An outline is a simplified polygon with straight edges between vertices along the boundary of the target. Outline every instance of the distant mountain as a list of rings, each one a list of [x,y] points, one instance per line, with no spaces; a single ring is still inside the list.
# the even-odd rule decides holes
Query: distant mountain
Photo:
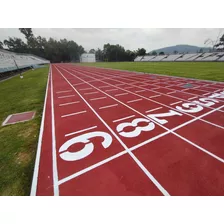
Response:
[[[189,45],[175,45],[177,46],[173,46],[162,48],[155,50],[153,51],[155,51],[159,54],[160,52],[164,52],[166,54],[173,54],[175,50],[176,51],[179,53],[196,53],[200,51],[200,49],[203,49],[203,52],[208,52],[212,49],[210,48],[200,47]],[[151,50],[150,54],[152,52]]]

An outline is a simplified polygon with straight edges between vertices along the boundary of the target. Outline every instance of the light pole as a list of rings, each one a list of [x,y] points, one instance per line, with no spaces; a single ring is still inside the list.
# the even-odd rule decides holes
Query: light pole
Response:
[[[19,68],[15,60],[16,59],[13,59],[16,66],[19,71]],[[24,78],[23,77],[20,70],[20,78]]]

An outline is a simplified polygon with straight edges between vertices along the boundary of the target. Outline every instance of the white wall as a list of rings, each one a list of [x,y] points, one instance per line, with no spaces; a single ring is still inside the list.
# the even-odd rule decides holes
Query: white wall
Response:
[[[96,54],[82,54],[80,57],[80,62],[96,62],[95,55]]]

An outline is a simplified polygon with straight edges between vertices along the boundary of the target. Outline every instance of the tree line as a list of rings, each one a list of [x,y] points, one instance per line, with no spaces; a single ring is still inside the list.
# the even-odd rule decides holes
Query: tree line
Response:
[[[61,39],[58,41],[52,38],[47,39],[43,37],[39,36],[35,37],[33,33],[31,28],[19,28],[20,32],[25,36],[26,40],[26,42],[25,43],[22,39],[15,37],[10,37],[2,42],[0,42],[0,48],[3,48],[3,46],[6,46],[7,50],[18,53],[25,53],[37,55],[37,56],[45,58],[51,61],[52,62],[62,62],[60,61],[66,62],[75,61],[79,60],[80,55],[85,52],[84,48],[80,45],[79,45],[75,42],[73,40]]]
[[[72,40],[62,39],[58,41],[52,38],[47,39],[44,37],[38,36],[36,37],[33,33],[32,28],[19,28],[20,32],[24,35],[26,40],[25,42],[20,38],[14,37],[10,37],[2,42],[0,40],[0,49],[6,49],[13,52],[20,53],[24,53],[33,54],[47,59],[54,63],[55,62],[64,62],[79,61],[81,53],[87,53],[83,47]],[[147,51],[143,48],[139,48],[135,51],[127,50],[119,44],[115,45],[111,45],[109,44],[104,44],[103,49],[91,49],[88,53],[95,53],[96,57],[96,60],[101,61],[133,61],[137,55],[145,55]]]
[[[127,50],[122,46],[118,44],[116,45],[112,45],[108,43],[106,45],[105,43],[102,50],[98,48],[97,50],[93,49],[90,50],[89,53],[94,53],[97,61],[107,61],[111,62],[122,61],[133,61],[136,57],[137,56],[144,55],[146,54],[146,50],[143,48],[139,48],[135,51]]]
[[[79,61],[80,55],[87,52],[83,47],[72,40],[62,39],[58,41],[52,38],[47,39],[43,37],[39,36],[35,37],[33,33],[31,28],[19,28],[20,32],[25,36],[26,42],[19,38],[14,37],[10,37],[2,42],[0,40],[0,49],[3,49],[5,45],[8,50],[18,53],[24,53],[33,54],[47,59],[54,63],[55,62],[70,62]],[[147,54],[145,48],[139,48],[133,51],[126,49],[122,46],[118,44],[114,45],[108,44],[104,44],[103,49],[91,49],[88,53],[94,53],[97,61],[106,61],[110,62],[121,61],[133,61],[137,56],[152,55],[157,55],[157,51],[153,51]],[[219,43],[215,47],[220,49],[224,51],[224,34],[220,39]],[[164,52],[160,52],[159,55],[164,55]],[[174,55],[178,53],[177,51],[174,51]]]

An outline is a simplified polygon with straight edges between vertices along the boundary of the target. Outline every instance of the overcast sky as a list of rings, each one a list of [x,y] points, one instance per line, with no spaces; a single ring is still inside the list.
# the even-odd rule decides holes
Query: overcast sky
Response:
[[[70,40],[74,40],[78,44],[83,46],[87,51],[93,48],[99,48],[103,49],[103,45],[106,43],[114,44],[118,44],[122,45],[126,49],[135,50],[138,48],[145,48],[147,52],[156,49],[169,46],[180,44],[184,44],[195,45],[201,47],[205,46],[204,44],[205,40],[209,38],[215,40],[220,33],[224,33],[224,29],[195,29],[197,28],[191,29],[184,28],[174,29],[175,28],[169,29],[168,28],[162,29],[158,29],[152,28],[148,29],[122,28],[117,29],[105,28],[98,29],[88,28],[82,28],[84,29],[76,28],[64,29],[38,28],[34,28],[33,33],[37,36],[39,35],[47,38],[52,37],[58,40],[64,38]],[[25,40],[23,36],[18,29],[10,28],[0,28],[0,41],[2,41],[10,36],[11,37],[19,37]]]

